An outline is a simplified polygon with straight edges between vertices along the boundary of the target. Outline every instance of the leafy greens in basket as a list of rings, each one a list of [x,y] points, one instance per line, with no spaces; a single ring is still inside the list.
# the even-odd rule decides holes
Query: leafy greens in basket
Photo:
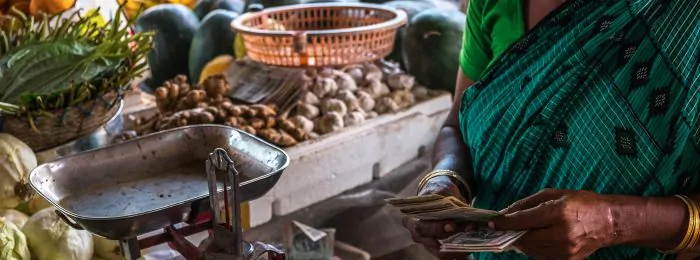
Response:
[[[55,112],[112,93],[119,94],[126,90],[129,82],[144,71],[146,65],[144,57],[152,47],[152,32],[130,35],[129,30],[138,16],[128,19],[123,17],[123,4],[113,20],[106,23],[100,22],[101,17],[98,11],[84,14],[74,11],[70,15],[62,13],[50,17],[45,15],[37,19],[27,16],[13,9],[13,17],[0,19],[0,89],[0,110],[5,114],[29,117],[31,123],[32,117],[45,116],[54,117]]]

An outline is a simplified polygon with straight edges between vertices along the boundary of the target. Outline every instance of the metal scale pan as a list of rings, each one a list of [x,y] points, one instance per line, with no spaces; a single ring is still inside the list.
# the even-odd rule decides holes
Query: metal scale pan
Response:
[[[210,211],[209,190],[206,164],[209,154],[218,148],[222,148],[231,158],[241,177],[238,193],[238,202],[246,202],[261,197],[272,189],[289,163],[288,155],[282,150],[254,136],[230,127],[218,125],[199,125],[178,128],[149,135],[119,144],[66,157],[39,166],[30,173],[30,185],[56,208],[56,213],[72,226],[112,240],[120,240],[123,247],[130,246],[132,250],[139,250],[133,246],[138,235],[160,230],[182,222],[191,223],[202,212]],[[218,182],[218,197],[223,197],[223,183]]]

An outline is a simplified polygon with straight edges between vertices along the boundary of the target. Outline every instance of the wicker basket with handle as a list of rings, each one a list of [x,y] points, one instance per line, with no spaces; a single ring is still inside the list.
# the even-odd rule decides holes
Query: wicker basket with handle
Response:
[[[232,21],[232,27],[242,36],[247,55],[253,60],[274,66],[295,67],[315,67],[345,65],[377,60],[385,57],[392,51],[397,29],[407,23],[407,15],[402,11],[378,5],[354,3],[322,3],[285,6],[245,14]]]
[[[47,111],[53,116],[44,116],[31,120],[26,116],[19,117],[11,115],[4,115],[1,117],[2,123],[0,127],[0,131],[11,134],[24,142],[33,150],[37,152],[58,146],[66,143],[91,132],[103,125],[119,111],[119,103],[121,99],[120,95],[110,93],[93,100],[58,111]],[[30,125],[34,124],[34,130]]]

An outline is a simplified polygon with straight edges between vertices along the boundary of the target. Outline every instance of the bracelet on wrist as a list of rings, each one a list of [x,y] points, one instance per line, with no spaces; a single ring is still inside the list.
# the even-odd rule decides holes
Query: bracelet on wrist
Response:
[[[468,184],[465,179],[456,172],[451,170],[435,170],[425,175],[420,181],[418,187],[418,191],[422,190],[426,185],[431,178],[441,176],[446,176],[451,178],[455,180],[457,185],[465,190],[467,194],[467,202],[471,202],[473,195],[472,190]]]
[[[660,251],[667,254],[675,254],[686,251],[695,247],[700,239],[700,206],[698,202],[684,195],[676,195],[676,197],[683,201],[683,202],[687,208],[689,217],[688,220],[688,226],[684,236],[680,243],[672,250],[664,251]]]

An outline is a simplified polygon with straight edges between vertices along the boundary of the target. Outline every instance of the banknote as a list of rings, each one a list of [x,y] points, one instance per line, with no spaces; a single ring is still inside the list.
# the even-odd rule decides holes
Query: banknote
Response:
[[[479,229],[481,230],[468,231],[460,233],[439,241],[441,244],[441,252],[502,252],[508,250],[513,243],[527,232],[525,231],[499,231],[487,229]]]
[[[417,214],[427,212],[433,212],[452,209],[456,208],[460,208],[460,206],[452,203],[448,201],[438,201],[440,202],[418,205],[414,205],[407,207],[395,207],[405,214]]]
[[[454,208],[450,209],[433,212],[425,212],[414,214],[406,214],[415,218],[423,220],[437,220],[448,219],[458,221],[466,221],[485,222],[493,218],[501,215],[500,213],[493,211],[474,208]]]
[[[431,195],[426,195],[414,196],[402,198],[395,198],[385,199],[386,202],[392,205],[418,204],[425,203],[438,200],[445,198],[445,196],[434,194],[429,194]]]
[[[284,246],[287,259],[292,260],[331,260],[334,255],[335,229],[316,229],[296,221],[291,221],[284,226],[283,233]]]
[[[500,215],[498,212],[480,209],[471,207],[466,203],[452,196],[428,195],[404,198],[390,199],[386,201],[404,214],[420,219],[431,220],[450,219],[462,221],[476,221],[483,222]]]

